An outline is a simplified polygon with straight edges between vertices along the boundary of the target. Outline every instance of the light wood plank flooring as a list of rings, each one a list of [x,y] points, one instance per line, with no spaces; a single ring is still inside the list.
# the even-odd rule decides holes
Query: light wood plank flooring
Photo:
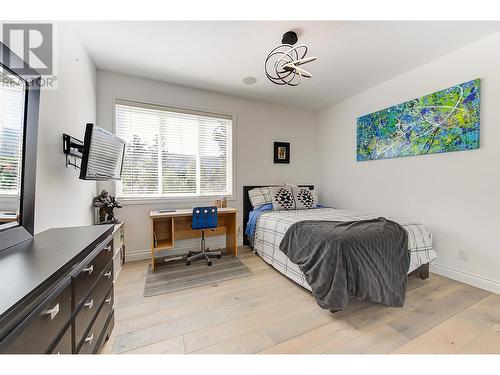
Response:
[[[500,296],[433,274],[426,280],[410,277],[406,302],[404,308],[390,308],[366,302],[352,301],[344,311],[333,314],[319,307],[309,292],[287,279],[251,252],[248,247],[241,247],[239,258],[254,272],[251,276],[225,281],[216,285],[209,285],[153,297],[142,297],[148,261],[127,263],[119,274],[115,287],[115,326],[110,339],[102,349],[102,353],[310,353],[500,353]]]

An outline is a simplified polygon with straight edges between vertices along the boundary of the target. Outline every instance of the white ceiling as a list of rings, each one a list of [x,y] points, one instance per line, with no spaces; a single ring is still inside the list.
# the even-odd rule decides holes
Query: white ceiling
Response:
[[[427,22],[295,21],[272,22],[258,21],[100,21],[84,22],[80,21],[67,23],[76,31],[98,68],[234,95],[312,109],[320,109],[351,96],[500,30],[500,22]],[[306,69],[314,75],[311,79],[307,79],[298,87],[277,86],[270,82],[264,74],[264,61],[269,51],[281,42],[282,34],[289,30],[298,31],[299,42],[309,46],[309,56],[318,56],[318,60],[307,65]],[[248,76],[257,77],[257,83],[251,86],[242,83],[242,79]]]

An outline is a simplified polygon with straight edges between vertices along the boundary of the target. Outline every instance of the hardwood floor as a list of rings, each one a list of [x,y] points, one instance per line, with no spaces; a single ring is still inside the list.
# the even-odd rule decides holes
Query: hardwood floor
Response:
[[[406,302],[404,308],[390,308],[366,302],[352,301],[344,311],[333,314],[319,307],[310,293],[283,276],[250,251],[247,246],[239,249],[239,257],[252,272],[251,276],[225,281],[215,285],[209,285],[153,297],[142,297],[148,261],[126,264],[118,277],[115,287],[115,326],[110,339],[102,349],[101,353],[296,353],[500,353],[500,296],[433,274],[426,280],[410,277]]]

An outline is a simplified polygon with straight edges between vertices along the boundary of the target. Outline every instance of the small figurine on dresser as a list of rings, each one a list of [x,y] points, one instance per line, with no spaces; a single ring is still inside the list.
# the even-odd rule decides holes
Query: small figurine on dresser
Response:
[[[114,217],[114,208],[122,208],[121,203],[117,202],[105,189],[99,195],[94,198],[92,203],[93,207],[98,208],[99,216],[97,224],[115,224],[120,222]]]

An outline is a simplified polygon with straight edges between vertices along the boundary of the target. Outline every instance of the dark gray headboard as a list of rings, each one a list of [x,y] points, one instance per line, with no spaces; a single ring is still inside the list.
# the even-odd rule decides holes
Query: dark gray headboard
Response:
[[[243,186],[243,241],[244,245],[249,245],[249,241],[245,233],[248,220],[250,211],[253,209],[248,195],[248,191],[254,188],[264,187],[269,186],[280,186],[278,185],[256,185],[254,186]],[[314,185],[298,185],[301,187],[307,187],[311,190],[314,190]]]

